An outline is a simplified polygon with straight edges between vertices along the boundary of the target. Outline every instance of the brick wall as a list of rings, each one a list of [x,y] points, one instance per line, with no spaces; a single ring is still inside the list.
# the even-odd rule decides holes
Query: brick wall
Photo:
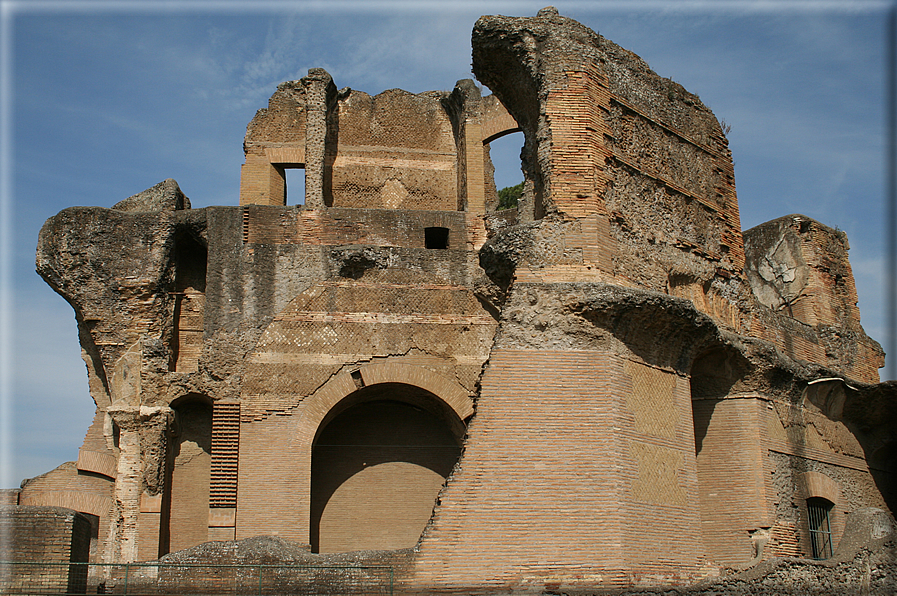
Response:
[[[386,270],[371,271],[358,280],[344,279],[317,284],[299,296],[271,322],[247,359],[241,412],[244,419],[260,419],[274,412],[285,413],[311,394],[346,363],[361,362],[392,355],[402,362],[423,366],[437,374],[458,379],[469,391],[473,391],[497,324],[473,294],[462,286],[445,283],[421,272]]]
[[[346,552],[350,551],[411,548],[416,544],[431,515],[437,494],[458,458],[460,447],[450,428],[435,415],[410,404],[394,401],[400,394],[385,391],[385,400],[361,403],[340,414],[321,431],[312,454],[312,479],[311,544],[313,552]]]
[[[339,143],[336,154],[330,155],[332,206],[345,207],[457,210],[457,156],[452,124],[439,99],[432,94],[413,94],[399,90],[388,90],[373,97],[355,90],[339,100]]]
[[[604,136],[610,132],[605,122],[604,114],[608,108],[610,97],[606,84],[606,78],[595,64],[589,63],[582,71],[565,73],[567,85],[552,90],[547,99],[546,114],[552,135],[550,198],[558,210],[572,217],[581,217],[596,213],[606,218],[607,212],[602,199],[609,178],[604,166],[609,153],[604,143]]]
[[[285,167],[308,167],[306,193],[311,199],[308,205],[317,208],[324,206],[423,210],[456,210],[458,206],[457,152],[452,124],[438,96],[390,89],[376,96],[353,90],[336,98],[331,79],[322,69],[314,69],[299,83],[281,85],[269,101],[268,108],[259,112],[248,127],[245,144],[247,162],[242,166],[240,204],[286,205]]]
[[[93,541],[90,562],[101,562],[109,532],[109,521],[112,504],[113,479],[94,474],[80,473],[74,462],[68,462],[47,473],[29,480],[20,491],[18,503],[23,506],[45,506],[67,508],[94,516],[98,519],[98,526],[93,529]]]
[[[0,560],[25,563],[72,563],[88,561],[91,535],[91,524],[87,517],[75,511],[58,507],[34,507],[21,506],[0,509],[0,534],[7,541],[0,545],[5,549],[0,554]],[[86,586],[86,575],[84,567],[66,566],[14,565],[4,570],[2,579],[4,591],[23,593],[28,590],[38,590],[42,593],[53,593],[57,590],[66,593],[84,593]]]
[[[620,585],[630,582],[677,581],[697,572],[700,544],[693,438],[687,381],[672,373],[626,360],[612,353],[581,351],[558,352],[508,349],[494,351],[483,378],[476,419],[471,423],[460,467],[440,497],[433,522],[422,538],[412,585],[458,589],[502,585],[544,587]]]
[[[255,205],[250,205],[243,208],[242,222],[244,244],[276,244],[337,245],[364,244],[376,246],[396,246],[412,248],[425,248],[425,229],[429,227],[443,227],[449,230],[448,248],[453,249],[467,249],[471,234],[468,230],[473,224],[480,234],[484,233],[483,220],[465,218],[465,214],[456,212],[379,210],[359,210],[334,208],[323,210],[301,210]]]
[[[310,449],[296,444],[295,437],[296,420],[286,416],[273,416],[263,420],[253,421],[244,420],[240,429],[239,486],[235,535],[238,540],[258,535],[275,536],[301,544],[309,544],[310,495]],[[271,437],[290,437],[284,441],[272,441]]]
[[[256,204],[282,206],[286,204],[286,179],[283,167],[273,164],[263,151],[254,151],[246,154],[246,161],[241,167],[240,205]]]
[[[793,358],[824,364],[862,382],[875,383],[879,381],[878,369],[885,363],[879,344],[867,337],[861,326],[854,279],[847,255],[848,247],[846,234],[801,215],[790,215],[759,225],[745,232],[745,247],[748,255],[745,271],[756,299],[764,308],[756,308],[749,334],[772,342]]]
[[[0,507],[6,508],[18,506],[19,502],[20,489],[0,489]]]
[[[847,514],[865,507],[888,508],[866,460],[864,450],[855,437],[842,422],[830,419],[808,402],[797,404],[775,400],[761,410],[761,419],[765,429],[764,451],[766,455],[764,463],[770,507],[776,514],[769,554],[778,555],[794,554],[808,557],[812,555],[809,537],[806,500],[811,497],[823,497],[835,505],[830,513],[833,547],[837,549]]]
[[[176,415],[175,426],[177,434],[173,439],[172,451],[170,455],[170,471],[166,515],[168,527],[164,529],[167,533],[168,548],[164,552],[178,551],[208,541],[209,498],[212,431],[212,406],[197,398],[174,406]]]
[[[763,440],[765,432],[761,410],[766,404],[754,396],[735,399],[698,398],[693,401],[696,451],[700,492],[701,532],[709,560],[728,566],[736,566],[748,563],[756,555],[750,534],[758,529],[772,526],[772,520],[768,510],[765,478]]]

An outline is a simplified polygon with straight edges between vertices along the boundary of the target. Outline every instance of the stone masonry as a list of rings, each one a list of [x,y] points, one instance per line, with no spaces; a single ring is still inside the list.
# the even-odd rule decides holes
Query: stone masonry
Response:
[[[374,96],[337,85],[322,68],[280,86],[247,126],[239,205],[193,209],[172,179],[113,206],[68,208],[46,222],[37,247],[37,272],[73,306],[96,412],[77,460],[24,483],[16,504],[64,506],[96,518],[92,562],[147,561],[214,541],[196,552],[213,561],[237,542],[267,535],[322,562],[347,556],[397,564],[397,586],[406,591],[599,590],[691,585],[748,566],[788,577],[777,557],[807,558],[870,561],[893,545],[893,533],[848,530],[897,506],[897,385],[878,381],[884,352],[862,329],[845,233],[795,213],[742,232],[730,150],[720,123],[698,97],[655,73],[636,55],[548,7],[534,17],[483,16],[473,28],[473,72],[494,94],[485,96],[468,79],[447,90],[415,94],[393,89]],[[521,130],[524,192],[517,209],[499,212],[488,143]],[[305,170],[305,197],[288,195],[286,169]]]

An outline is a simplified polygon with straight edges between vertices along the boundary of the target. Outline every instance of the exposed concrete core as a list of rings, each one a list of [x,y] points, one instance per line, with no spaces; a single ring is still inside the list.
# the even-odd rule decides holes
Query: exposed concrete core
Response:
[[[327,124],[328,108],[333,101],[336,89],[329,74],[322,69],[316,68],[309,71],[309,76],[303,80],[306,86],[306,95],[308,102],[306,143],[305,154],[306,171],[305,186],[305,205],[312,209],[324,207],[324,180],[326,139],[328,128]]]
[[[728,141],[714,115],[695,95],[654,73],[642,59],[548,7],[534,17],[481,17],[473,31],[473,73],[495,93],[484,97],[473,81],[459,80],[452,90],[414,94],[394,89],[373,96],[336,85],[322,68],[299,81],[283,82],[246,128],[239,206],[194,209],[170,180],[108,208],[71,208],[46,221],[38,242],[37,272],[74,307],[97,415],[74,462],[23,485],[16,503],[64,506],[99,517],[96,560],[122,562],[151,559],[173,550],[168,560],[365,561],[396,565],[395,585],[406,591],[589,591],[675,585],[700,594],[701,583],[733,569],[752,568],[717,584],[733,591],[774,580],[794,590],[813,590],[834,578],[859,585],[860,566],[886,578],[865,581],[874,593],[888,593],[894,547],[888,513],[897,504],[897,384],[877,382],[885,354],[862,330],[845,234],[801,215],[786,216],[742,233]],[[499,210],[488,143],[517,129],[523,132],[524,193],[517,210]],[[284,170],[306,169],[305,205],[287,207]],[[773,562],[778,557],[809,557],[822,539],[831,541],[835,563]],[[825,502],[825,537],[809,515]]]

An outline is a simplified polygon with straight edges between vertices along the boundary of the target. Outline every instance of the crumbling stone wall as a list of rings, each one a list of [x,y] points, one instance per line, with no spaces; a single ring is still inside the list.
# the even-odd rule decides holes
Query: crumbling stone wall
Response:
[[[348,91],[340,97],[334,117],[339,121],[339,145],[336,152],[328,156],[331,170],[331,195],[327,204],[338,207],[444,210],[457,210],[457,181],[455,145],[451,122],[442,104],[444,97],[439,94],[412,94],[399,90],[390,90],[373,97],[358,91]]]
[[[296,202],[316,206],[418,210],[465,211],[480,215],[495,208],[497,197],[487,143],[519,128],[495,96],[482,97],[473,81],[459,81],[453,91],[413,94],[393,88],[374,96],[347,87],[337,92],[327,72],[313,68],[308,78],[280,85],[265,109],[259,111],[248,126],[244,144],[246,158],[241,177],[241,205],[286,205],[285,169],[302,168],[307,172],[305,197]],[[320,182],[310,182],[315,175],[306,162],[312,158],[311,147],[317,147],[314,159],[321,159]],[[317,85],[326,87],[314,99],[308,90]],[[316,113],[325,120],[316,125],[307,116]]]
[[[862,330],[855,286],[847,255],[848,245],[846,234],[801,215],[788,215],[755,227],[745,233],[745,249],[747,256],[745,274],[759,303],[780,316],[774,318],[763,308],[758,308],[755,336],[781,343],[767,321],[783,319],[782,314],[795,321],[795,326],[804,328],[789,334],[798,338],[783,347],[791,357],[823,363],[853,378],[869,382],[878,382],[878,370],[884,363],[880,349]]]
[[[655,75],[640,58],[551,9],[545,9],[535,18],[482,17],[474,27],[474,72],[505,104],[524,132],[523,169],[528,184],[521,211],[525,220],[562,216],[567,224],[563,243],[582,252],[562,261],[550,258],[528,260],[518,274],[528,280],[595,280],[686,297],[725,326],[742,333],[749,327],[750,289],[740,276],[744,260],[731,157],[719,123],[698,98],[671,81]],[[556,225],[542,220],[542,228]]]
[[[843,235],[804,217],[790,216],[741,234],[728,145],[717,120],[697,97],[651,71],[638,57],[549,8],[530,18],[482,17],[473,28],[474,73],[495,92],[484,98],[473,81],[459,81],[451,92],[367,94],[337,87],[323,69],[281,86],[247,127],[240,206],[194,209],[170,180],[113,207],[68,209],[47,221],[38,244],[38,272],[74,306],[98,413],[73,470],[59,479],[100,473],[109,489],[104,558],[109,561],[147,560],[203,541],[275,536],[301,548],[328,551],[384,545],[404,554],[399,583],[406,590],[524,589],[581,590],[688,583],[771,557],[807,553],[806,499],[818,496],[832,501],[834,537],[847,536],[846,518],[863,507],[895,506],[895,385],[875,385],[882,349],[862,332]],[[518,128],[523,131],[524,198],[515,212],[496,212],[488,142]],[[306,168],[305,204],[286,206],[284,169]],[[196,437],[178,436],[190,401],[203,404]],[[437,460],[410,454],[409,447],[452,450]],[[366,523],[347,521],[360,509],[372,511]],[[327,448],[351,450],[335,464]]]

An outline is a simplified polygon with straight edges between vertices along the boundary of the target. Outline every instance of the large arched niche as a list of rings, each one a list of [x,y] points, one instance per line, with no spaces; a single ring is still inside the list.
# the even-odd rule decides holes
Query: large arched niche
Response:
[[[312,450],[310,541],[313,552],[343,552],[361,550],[387,550],[413,547],[427,524],[439,491],[460,456],[465,424],[451,408],[435,395],[417,386],[400,383],[381,383],[360,388],[342,400],[325,417],[315,438]]]
[[[403,418],[403,422],[392,427],[395,433],[404,432],[405,447],[413,445],[415,436],[429,429],[436,437],[431,439],[431,447],[450,448],[454,453],[450,465],[445,461],[430,464],[428,460],[397,462],[410,465],[405,468],[417,473],[418,478],[429,476],[432,482],[426,496],[417,500],[418,512],[425,511],[426,517],[414,531],[407,530],[401,535],[403,542],[395,542],[394,538],[384,541],[375,536],[368,544],[376,544],[376,548],[398,548],[392,545],[413,546],[429,518],[440,486],[458,457],[467,422],[474,412],[473,399],[461,385],[424,367],[387,361],[363,366],[356,370],[340,372],[306,400],[285,450],[292,454],[298,467],[292,477],[297,496],[306,496],[294,502],[293,511],[299,516],[292,521],[316,549],[326,551],[360,548],[356,545],[335,544],[325,535],[322,550],[320,521],[327,507],[313,498],[312,467],[314,447],[323,438],[328,442],[353,427],[353,420],[368,414],[380,421],[389,419],[391,412]],[[375,427],[366,429],[368,436],[382,436],[382,428]],[[334,493],[343,483],[335,475],[330,481]],[[380,470],[362,472],[371,475]],[[355,479],[358,483],[364,480],[362,476]],[[356,509],[364,515],[364,507]],[[377,408],[366,404],[381,404]],[[439,474],[439,480],[430,474]]]

